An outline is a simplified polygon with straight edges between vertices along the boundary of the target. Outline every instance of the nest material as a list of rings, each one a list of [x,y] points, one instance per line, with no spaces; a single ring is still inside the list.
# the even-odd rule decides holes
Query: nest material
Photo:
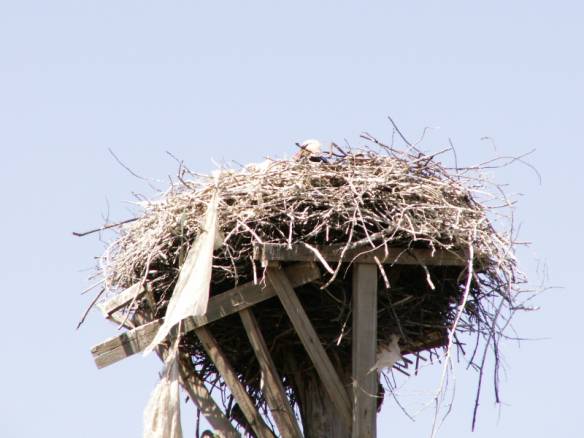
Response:
[[[218,294],[244,282],[261,281],[262,269],[253,259],[254,245],[264,243],[326,245],[331,244],[354,245],[357,241],[372,249],[384,245],[403,248],[426,248],[467,252],[471,247],[477,261],[469,283],[468,294],[455,334],[470,333],[480,338],[498,333],[497,318],[501,316],[500,302],[510,309],[514,300],[513,289],[518,279],[510,234],[496,231],[492,223],[499,207],[478,198],[485,188],[483,181],[467,174],[449,171],[430,156],[400,152],[386,147],[328,157],[324,160],[270,161],[236,170],[222,170],[216,178],[192,174],[183,168],[176,183],[158,200],[144,203],[144,214],[131,223],[124,225],[102,259],[101,269],[108,290],[114,293],[142,280],[151,286],[156,304],[154,317],[162,317],[188,249],[200,231],[202,218],[214,190],[220,191],[219,223],[223,245],[214,254],[211,294]],[[399,334],[402,351],[415,352],[444,346],[464,292],[468,271],[461,267],[386,266],[380,274],[378,333],[380,345],[389,343],[392,335]],[[324,271],[321,281],[298,288],[297,293],[325,347],[335,363],[350,364],[351,335],[350,331],[351,259],[335,265],[335,275]],[[292,401],[296,401],[298,376],[312,371],[312,366],[278,300],[268,300],[252,308]],[[211,324],[210,328],[236,371],[259,406],[266,406],[260,388],[260,372],[238,317],[234,315]],[[181,340],[181,348],[192,355],[193,367],[207,383],[225,388],[195,335],[188,334]],[[465,351],[462,343],[457,344],[473,363],[476,351]],[[146,304],[135,303],[134,312]],[[233,408],[228,400],[228,416]]]

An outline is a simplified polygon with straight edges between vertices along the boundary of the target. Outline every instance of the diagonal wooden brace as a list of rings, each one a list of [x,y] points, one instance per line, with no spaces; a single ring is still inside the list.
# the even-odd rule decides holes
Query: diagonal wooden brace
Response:
[[[289,438],[301,438],[302,434],[295,418],[294,413],[286,396],[284,388],[281,380],[259,327],[251,309],[246,309],[239,312],[240,317],[258,361],[262,375],[263,385],[262,391],[264,392],[266,400],[280,432],[281,436]]]
[[[188,393],[191,400],[213,428],[216,435],[221,438],[241,438],[241,434],[234,428],[230,421],[217,404],[207,389],[203,382],[198,376],[192,366],[191,360],[188,354],[179,352],[179,381],[184,390]],[[131,321],[127,321],[133,325],[141,325],[151,314],[153,308],[149,308],[145,313],[137,312],[132,316]],[[168,346],[161,344],[156,348],[156,352],[161,361],[165,362],[169,350]],[[176,334],[176,327],[172,330],[174,337]]]
[[[249,424],[252,428],[257,436],[261,438],[274,438],[274,435],[265,423],[256,408],[226,357],[221,350],[219,345],[206,326],[195,329],[195,332],[210,359],[212,360],[219,373],[229,388]]]
[[[180,382],[184,389],[189,395],[190,398],[215,431],[216,434],[222,438],[241,438],[241,436],[235,429],[216,403],[203,383],[193,371],[189,356],[185,354],[180,354],[179,362]]]
[[[332,402],[339,412],[342,421],[350,428],[352,420],[351,407],[345,388],[318,337],[294,290],[293,285],[283,270],[278,267],[267,267],[267,283],[275,289],[281,302],[312,362]]]

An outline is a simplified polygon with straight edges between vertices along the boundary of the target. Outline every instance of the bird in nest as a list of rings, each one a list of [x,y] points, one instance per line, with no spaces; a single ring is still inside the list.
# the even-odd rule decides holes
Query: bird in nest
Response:
[[[292,158],[297,161],[303,159],[308,159],[315,162],[328,162],[323,155],[321,142],[315,139],[308,139],[300,143],[296,143],[296,145],[300,150]]]

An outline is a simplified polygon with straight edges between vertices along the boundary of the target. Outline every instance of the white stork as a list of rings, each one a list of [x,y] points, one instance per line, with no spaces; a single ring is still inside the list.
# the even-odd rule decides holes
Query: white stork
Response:
[[[304,157],[317,158],[317,159],[322,157],[322,145],[319,140],[313,139],[308,139],[296,144],[300,149],[294,156],[294,160],[298,160]]]

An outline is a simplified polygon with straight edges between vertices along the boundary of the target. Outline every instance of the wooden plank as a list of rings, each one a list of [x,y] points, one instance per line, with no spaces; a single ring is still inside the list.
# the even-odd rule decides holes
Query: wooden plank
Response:
[[[137,283],[122,291],[122,292],[117,295],[104,302],[96,304],[97,306],[106,318],[116,311],[129,304],[136,299],[138,299],[145,291],[141,284],[142,283]]]
[[[267,426],[260,415],[246,391],[244,387],[238,379],[236,374],[221,350],[217,342],[210,332],[206,327],[200,327],[195,330],[195,332],[208,355],[229,388],[249,424],[259,438],[274,438],[274,434]]]
[[[409,265],[446,266],[466,266],[468,262],[464,252],[456,252],[443,250],[417,249],[409,249],[390,247],[386,251],[383,247],[373,251],[368,248],[360,248],[348,250],[342,258],[347,262],[356,261],[360,263],[376,263],[375,257],[383,264]],[[263,265],[267,266],[269,261],[309,261],[318,262],[319,258],[315,251],[303,244],[295,244],[291,248],[284,244],[266,244],[256,247],[254,258],[261,261]],[[344,247],[340,245],[314,246],[326,262],[339,262]]]
[[[131,303],[131,302],[140,298],[145,294],[146,288],[141,286],[141,283],[137,283],[127,288],[115,296],[107,300],[96,305],[107,319],[115,312]],[[302,266],[297,266],[296,268],[292,267],[292,269],[301,270]]]
[[[117,362],[125,358],[142,351],[150,344],[162,323],[163,319],[158,319],[117,336],[111,338],[95,346],[91,349],[91,353],[98,368],[102,368]]]
[[[377,372],[372,369],[376,362],[377,334],[377,266],[371,264],[357,263],[353,265],[352,305],[353,317],[352,352],[353,388],[353,419],[352,438],[376,438],[376,426],[378,379]]]
[[[284,272],[278,267],[267,267],[267,283],[272,285],[279,297],[281,302],[312,362],[332,402],[337,409],[343,421],[350,427],[352,419],[349,399],[342,383],[331,361],[321,343],[293,288],[293,285]]]
[[[241,436],[232,425],[229,420],[217,405],[215,401],[211,396],[204,384],[193,372],[189,357],[184,353],[180,355],[179,361],[180,381],[183,387],[199,410],[213,428],[216,435],[222,438],[240,438]]]
[[[276,292],[269,284],[263,287],[250,282],[210,298],[206,315],[184,319],[182,325],[182,333],[185,333],[234,313],[275,296]],[[111,338],[93,347],[91,351],[98,368],[102,368],[144,350],[154,338],[158,329],[162,325],[163,319],[158,319],[117,336]],[[313,263],[300,263],[287,268],[286,272],[295,287],[311,282],[320,277],[319,268]]]
[[[295,418],[294,413],[286,396],[283,385],[259,327],[251,309],[246,309],[239,312],[243,324],[258,361],[262,375],[263,385],[263,390],[267,402],[282,437],[301,438],[302,434]]]

